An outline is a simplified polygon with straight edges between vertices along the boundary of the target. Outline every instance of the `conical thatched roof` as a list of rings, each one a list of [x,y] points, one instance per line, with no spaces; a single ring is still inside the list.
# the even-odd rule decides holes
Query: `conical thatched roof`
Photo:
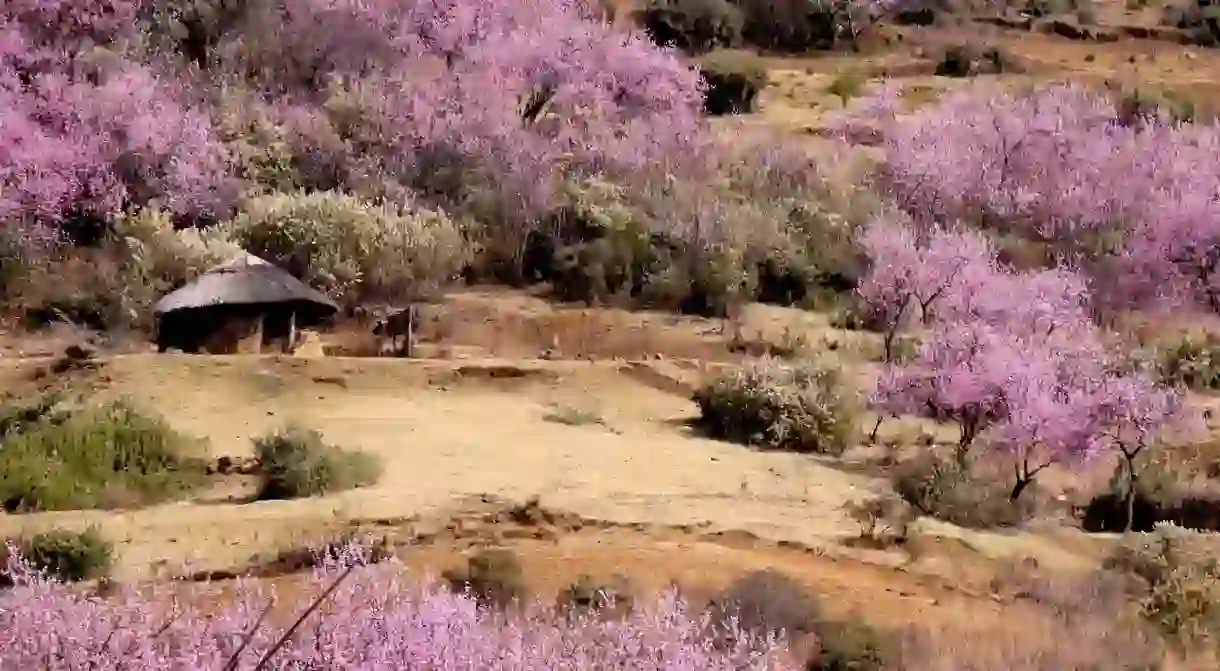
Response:
[[[187,285],[161,298],[154,307],[154,313],[163,314],[180,310],[225,305],[271,304],[292,302],[308,304],[319,313],[330,314],[339,309],[330,299],[274,265],[253,255],[246,255],[214,267]]]

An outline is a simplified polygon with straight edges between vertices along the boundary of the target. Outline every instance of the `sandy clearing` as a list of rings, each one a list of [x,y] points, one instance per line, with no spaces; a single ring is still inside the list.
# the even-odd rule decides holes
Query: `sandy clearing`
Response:
[[[488,379],[472,371],[512,370],[502,363],[436,362],[258,357],[204,357],[135,355],[111,359],[102,374],[109,379],[98,398],[124,397],[158,411],[178,430],[209,439],[212,455],[249,453],[251,438],[293,421],[320,431],[333,443],[374,453],[384,461],[385,473],[377,486],[315,499],[244,504],[179,503],[126,512],[81,511],[0,517],[0,534],[27,532],[49,525],[98,525],[119,543],[122,566],[131,571],[188,563],[194,569],[236,565],[259,552],[331,532],[354,520],[381,520],[445,514],[484,494],[516,501],[539,495],[546,506],[606,521],[746,530],[766,539],[828,545],[859,530],[840,508],[879,490],[879,484],[796,455],[760,453],[690,435],[679,425],[695,411],[690,401],[649,387],[609,366],[584,363],[522,365],[524,379]],[[571,403],[601,414],[608,425],[569,426],[544,419],[552,407]]]

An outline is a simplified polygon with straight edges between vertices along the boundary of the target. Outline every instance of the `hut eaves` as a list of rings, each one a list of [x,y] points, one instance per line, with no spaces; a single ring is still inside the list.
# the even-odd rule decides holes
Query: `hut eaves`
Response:
[[[261,258],[248,254],[244,256],[213,267],[192,282],[160,299],[154,306],[155,314],[164,314],[180,310],[225,305],[273,304],[295,302],[309,303],[325,312],[333,312],[338,309],[336,304],[323,294],[313,289],[283,270]]]

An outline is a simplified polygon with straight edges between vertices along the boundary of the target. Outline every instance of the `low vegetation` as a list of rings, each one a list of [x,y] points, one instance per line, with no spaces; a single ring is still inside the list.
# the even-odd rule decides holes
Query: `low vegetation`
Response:
[[[1214,47],[1220,44],[1220,26],[1216,23],[1212,9],[1213,5],[1207,0],[1178,0],[1164,4],[1162,12],[1162,24],[1185,30],[1193,43],[1199,46]]]
[[[867,499],[861,502],[849,504],[844,508],[848,515],[860,525],[860,534],[855,540],[867,547],[882,548],[894,547],[907,541],[911,524],[921,512],[902,498],[888,495]]]
[[[1122,470],[1116,472],[1107,487],[1095,495],[1087,504],[1082,522],[1085,530],[1119,532],[1126,530],[1125,524],[1129,512],[1132,522],[1130,530],[1145,533],[1152,531],[1158,523],[1170,523],[1186,528],[1215,532],[1220,529],[1220,473],[1217,469],[1215,441],[1202,441],[1142,455],[1134,462],[1136,476],[1133,494],[1128,500],[1129,483]]]
[[[835,620],[824,615],[819,599],[805,586],[780,571],[767,569],[747,574],[730,585],[708,605],[712,623],[724,626],[733,621],[744,630],[760,636],[779,636],[794,642],[814,640],[814,646],[796,646],[804,657],[804,668],[829,671],[839,669],[881,670],[898,661],[897,639],[876,630],[857,619]]]
[[[1189,336],[1164,348],[1161,353],[1160,372],[1163,379],[1172,384],[1178,384],[1196,391],[1220,391],[1220,339],[1213,335],[1205,334],[1201,336]]]
[[[295,426],[290,427],[254,440],[255,456],[260,466],[258,500],[289,499],[324,495],[373,484],[380,478],[381,464],[374,456],[363,452],[345,450],[325,442],[319,432]]]
[[[712,436],[765,449],[810,453],[840,454],[848,447],[856,431],[854,409],[850,390],[846,388],[837,371],[824,365],[814,364],[785,365],[774,360],[765,359],[754,362],[710,382],[696,393],[695,400],[701,410],[698,424]]]
[[[562,590],[557,597],[556,606],[560,609],[576,615],[590,614],[623,616],[634,608],[635,598],[630,581],[619,573],[608,580],[602,580],[590,575],[582,575]]]
[[[229,239],[248,251],[282,267],[348,305],[390,300],[395,298],[420,299],[452,282],[472,260],[471,248],[461,224],[442,212],[412,206],[370,202],[341,192],[323,191],[295,193],[272,193],[248,199],[224,230]]]
[[[606,426],[605,419],[595,411],[571,405],[561,405],[553,408],[544,415],[543,419],[549,422],[571,426],[589,426],[593,425]]]
[[[1010,496],[1012,486],[1003,473],[989,472],[983,468],[962,464],[955,459],[935,454],[925,454],[900,463],[893,470],[891,476],[896,493],[919,513],[964,527],[981,529],[1017,527],[1032,518],[1038,509],[1034,496],[1014,501]]]
[[[468,596],[483,606],[502,610],[514,604],[522,605],[528,594],[523,570],[515,553],[506,549],[488,549],[479,552],[468,558],[466,566],[448,570],[442,576],[454,592]]]
[[[1154,532],[1143,537],[1131,539],[1117,549],[1107,561],[1108,567],[1136,577],[1133,596],[1143,617],[1172,642],[1182,649],[1205,648],[1215,649],[1220,636],[1220,565],[1215,556],[1216,547],[1212,538],[1167,523],[1157,525]]]
[[[983,633],[955,635],[912,627],[901,634],[902,659],[909,669],[975,668],[1024,670],[1096,668],[1135,670],[1163,667],[1168,651],[1160,637],[1132,604],[1129,580],[1121,572],[1101,570],[1064,574],[1042,567],[1033,558],[1024,558],[999,571],[992,585],[993,595],[1012,611],[1035,608],[1044,613],[1044,619],[1017,622]]]
[[[674,46],[690,53],[699,54],[718,48],[748,47],[765,51],[795,54],[852,46],[883,11],[879,8],[838,0],[811,7],[796,0],[647,0],[637,12],[638,19],[658,44]]]
[[[49,578],[64,582],[73,582],[107,576],[112,566],[114,552],[113,543],[101,535],[97,529],[92,527],[81,532],[56,530],[35,534],[27,538],[9,542],[8,551],[16,554],[32,569]],[[6,567],[0,567],[0,582],[12,583]]]
[[[758,96],[767,84],[767,72],[761,60],[752,54],[732,51],[717,51],[699,58],[699,67],[707,86],[704,109],[710,115],[746,114],[756,110]]]
[[[359,560],[331,562],[292,590],[313,596],[313,604],[293,622],[282,623],[265,616],[267,595],[243,592],[216,608],[201,609],[189,603],[181,604],[171,620],[149,615],[159,611],[147,594],[124,588],[105,599],[96,599],[62,584],[17,571],[15,588],[0,591],[0,631],[6,644],[0,647],[0,668],[40,668],[54,654],[58,668],[75,668],[96,660],[137,653],[142,668],[165,668],[184,663],[201,668],[230,668],[264,659],[276,669],[295,660],[325,657],[340,665],[379,668],[417,668],[442,662],[446,668],[494,669],[509,656],[524,668],[543,669],[562,667],[631,668],[643,671],[679,668],[722,671],[750,668],[789,669],[778,646],[743,634],[730,624],[723,645],[710,645],[704,621],[672,593],[639,605],[619,618],[577,617],[545,608],[503,614],[481,608],[473,596],[403,580],[396,566],[363,566]],[[332,645],[336,637],[352,643],[338,650]]]
[[[960,77],[968,77],[980,75],[993,75],[1008,72],[1017,72],[1021,70],[1012,57],[999,47],[989,45],[960,44],[947,47],[941,56],[934,73],[939,76]]]
[[[41,407],[37,419],[30,417],[0,438],[0,501],[7,512],[27,512],[95,508],[120,508],[146,505],[182,496],[203,482],[203,462],[195,455],[196,443],[174,431],[160,419],[145,414],[122,402],[105,406],[49,408]]]

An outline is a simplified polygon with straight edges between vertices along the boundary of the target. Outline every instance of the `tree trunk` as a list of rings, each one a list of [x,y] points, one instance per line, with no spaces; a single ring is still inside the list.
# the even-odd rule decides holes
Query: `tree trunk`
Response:
[[[968,417],[963,419],[961,426],[961,435],[955,453],[958,466],[963,469],[968,466],[968,462],[967,458],[969,449],[977,433],[977,423]]]
[[[1010,501],[1015,502],[1026,488],[1032,483],[1032,478],[1023,477],[1019,477],[1013,489],[1010,494]]]
[[[968,459],[967,459],[969,443],[963,440],[964,441],[960,441],[955,451],[956,462],[959,468],[965,469],[968,465]]]
[[[882,424],[883,420],[883,415],[879,414],[875,424],[869,435],[870,444],[876,444],[877,435]]]
[[[1135,454],[1129,455],[1124,451],[1123,454],[1126,472],[1125,511],[1125,517],[1124,532],[1128,533],[1132,530],[1134,521],[1134,508],[1136,493],[1137,476],[1134,467],[1134,462]]]

